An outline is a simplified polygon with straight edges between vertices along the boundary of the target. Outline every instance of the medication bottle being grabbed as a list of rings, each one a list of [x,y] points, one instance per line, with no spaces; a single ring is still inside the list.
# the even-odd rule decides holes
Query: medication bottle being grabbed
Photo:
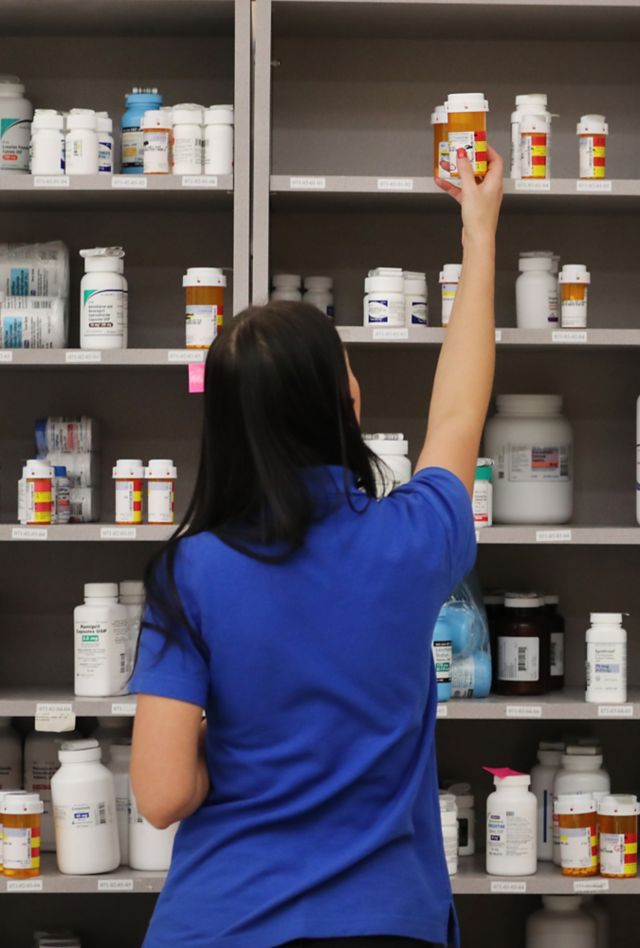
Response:
[[[208,349],[222,329],[224,321],[224,292],[226,285],[226,279],[221,268],[201,268],[197,267],[188,269],[183,278],[183,285],[185,289],[186,345],[187,349]]]
[[[124,275],[124,250],[120,247],[99,247],[79,251],[84,260],[85,274],[82,278],[80,292],[81,299],[80,322],[80,349],[126,349],[128,342],[128,285]]]
[[[179,824],[175,823],[165,829],[157,829],[148,822],[139,810],[132,788],[130,783],[129,790],[129,865],[132,869],[144,871],[167,871],[170,866],[174,840]]]
[[[145,478],[147,482],[147,520],[149,524],[165,525],[174,523],[175,499],[175,481],[177,477],[177,470],[171,459],[154,459],[149,461],[148,465],[145,471]]]
[[[412,475],[411,463],[408,454],[408,442],[402,433],[380,433],[363,435],[368,448],[380,459],[380,466],[376,467],[375,474],[379,497],[388,494],[396,487],[409,482]]]
[[[38,794],[34,793],[17,792],[8,794],[3,797],[1,819],[3,830],[3,874],[10,878],[25,879],[39,876],[41,871],[41,819],[43,811],[43,804]]]
[[[114,583],[89,583],[84,586],[85,602],[74,610],[74,691],[77,696],[88,697],[105,697],[126,693],[127,683],[131,672],[130,619],[127,607],[118,601],[118,585]]]
[[[636,795],[607,795],[598,803],[600,873],[603,877],[623,879],[634,878],[638,875],[638,801]]]
[[[577,126],[577,132],[579,143],[579,178],[585,180],[603,180],[606,176],[606,148],[608,132],[608,125],[604,116],[596,114],[583,115]]]
[[[585,265],[563,265],[559,278],[561,301],[561,322],[562,328],[574,329],[587,328],[587,312],[588,288],[591,282],[591,277]]]
[[[595,801],[592,795],[585,793],[581,794],[561,794],[555,799],[554,812],[558,827],[560,850],[560,864],[563,876],[597,876],[599,866],[598,851],[598,824]]]
[[[140,525],[142,521],[144,465],[141,459],[119,459],[113,469],[113,478],[115,482],[115,523],[125,525]]]
[[[492,484],[493,470],[493,460],[488,458],[479,458],[477,462],[472,501],[475,527],[479,528],[493,525],[493,488]]]
[[[449,161],[448,124],[446,105],[438,105],[435,109],[431,116],[431,123],[433,130],[433,171],[434,177],[445,178],[449,178],[449,173],[447,169],[442,166],[442,161]]]
[[[486,175],[488,167],[486,117],[489,107],[483,93],[462,93],[449,95],[446,101],[450,172],[451,178],[458,178],[457,157],[458,149],[464,149],[472,165],[475,176],[482,177]]]
[[[505,609],[497,633],[497,672],[494,689],[497,694],[518,696],[543,694],[549,690],[550,658],[549,631],[543,598],[534,593],[507,593],[505,597]]]
[[[489,770],[494,776],[495,790],[487,799],[487,829],[486,870],[489,875],[510,876],[534,875],[537,870],[536,828],[537,808],[536,798],[529,790],[531,779],[528,775],[502,770],[496,772]]]
[[[125,96],[125,109],[121,122],[121,170],[123,174],[142,174],[144,169],[142,120],[146,111],[157,110],[163,106],[163,97],[156,88],[135,88]]]
[[[586,692],[585,699],[588,703],[603,704],[624,704],[627,700],[627,633],[623,626],[623,614],[593,613],[591,617],[591,623],[586,635],[587,656],[586,663]]]
[[[441,284],[442,304],[442,326],[446,328],[449,324],[462,270],[462,264],[445,264],[439,276],[439,283]]]

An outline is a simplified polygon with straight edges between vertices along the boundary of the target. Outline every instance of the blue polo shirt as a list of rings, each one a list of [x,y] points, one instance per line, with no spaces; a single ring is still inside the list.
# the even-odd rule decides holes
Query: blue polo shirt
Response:
[[[442,841],[434,737],[437,696],[430,642],[438,611],[454,586],[472,568],[476,551],[471,501],[462,483],[448,470],[428,468],[380,502],[370,501],[352,485],[346,492],[342,468],[313,468],[306,476],[320,514],[302,549],[283,564],[266,564],[235,551],[207,532],[180,541],[175,577],[186,613],[206,644],[207,659],[179,629],[180,642],[161,651],[162,636],[145,627],[131,690],[192,703],[207,710],[207,756],[212,788],[203,806],[179,827],[170,871],[152,919],[143,948],[272,948],[293,939],[393,935],[446,944],[459,943]]]

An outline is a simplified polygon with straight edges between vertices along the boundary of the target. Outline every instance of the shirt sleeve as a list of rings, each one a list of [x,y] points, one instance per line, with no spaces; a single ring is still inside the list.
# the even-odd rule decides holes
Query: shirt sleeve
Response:
[[[458,477],[446,469],[434,467],[428,467],[416,473],[409,483],[396,489],[391,496],[402,500],[407,507],[413,527],[432,554],[434,547],[441,547],[446,581],[449,591],[470,572],[475,562],[477,548],[472,503],[466,488]]]
[[[209,694],[210,674],[205,651],[184,623],[179,623],[154,607],[146,606],[143,616],[138,653],[134,672],[128,687],[132,693],[140,693],[175,699],[206,708]],[[199,635],[201,631],[197,603],[188,586],[183,553],[180,548],[175,561],[175,575],[177,588],[183,608],[194,631]],[[159,630],[157,625],[169,627],[170,636]]]

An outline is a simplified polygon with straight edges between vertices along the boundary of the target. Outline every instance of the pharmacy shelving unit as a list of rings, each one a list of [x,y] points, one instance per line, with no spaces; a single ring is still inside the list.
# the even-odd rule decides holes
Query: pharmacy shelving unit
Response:
[[[149,556],[171,531],[146,525],[134,530],[113,528],[113,485],[109,470],[117,457],[173,457],[178,465],[177,512],[184,510],[197,461],[201,399],[188,393],[188,364],[202,361],[202,354],[184,350],[184,293],[180,279],[188,266],[223,266],[228,276],[226,315],[245,307],[250,297],[250,168],[251,0],[1,0],[3,73],[20,75],[34,107],[107,109],[113,118],[119,152],[118,126],[126,93],[138,85],[157,85],[167,102],[235,103],[235,163],[233,176],[86,176],[79,178],[0,177],[0,242],[16,243],[63,239],[71,254],[70,349],[59,351],[0,351],[0,633],[4,657],[0,666],[0,714],[27,730],[33,717],[75,716],[85,723],[99,715],[132,718],[135,698],[92,700],[73,697],[72,610],[81,599],[83,582],[140,578]],[[21,948],[31,945],[33,929],[55,926],[79,930],[85,943],[100,947],[138,948],[163,876],[122,870],[104,879],[61,877],[51,856],[45,856],[42,880],[1,880],[3,925],[1,943]],[[101,427],[102,523],[25,531],[15,526],[16,478],[21,460],[33,454],[33,422],[38,416],[81,414],[97,418]],[[125,272],[129,285],[129,350],[86,353],[78,349],[79,249],[117,243],[126,249]]]
[[[337,324],[363,388],[365,431],[405,431],[414,454],[422,436],[429,389],[441,340],[438,274],[443,264],[460,260],[459,210],[431,181],[432,145],[429,113],[450,92],[479,89],[490,99],[490,140],[506,157],[510,140],[509,119],[516,93],[547,91],[553,113],[553,180],[545,184],[507,181],[498,243],[496,392],[559,392],[574,428],[576,473],[574,518],[567,526],[499,526],[479,531],[479,573],[485,586],[539,588],[559,593],[567,623],[567,686],[564,692],[539,698],[452,702],[440,709],[439,750],[441,774],[473,783],[481,828],[490,782],[482,765],[532,767],[538,740],[596,733],[601,738],[615,787],[640,791],[640,767],[631,749],[638,740],[640,649],[638,645],[640,534],[635,517],[635,415],[640,357],[640,278],[636,250],[640,211],[640,116],[629,107],[640,91],[637,69],[640,38],[640,1],[476,0],[266,0],[257,5],[254,86],[254,131],[252,296],[256,303],[266,300],[272,271],[333,276]],[[466,946],[524,946],[524,919],[540,902],[528,896],[574,891],[573,884],[548,867],[526,881],[488,879],[481,858],[463,860],[455,884]],[[527,332],[515,329],[514,288],[519,250],[551,248],[566,262],[585,262],[593,273],[588,331]],[[628,705],[615,709],[584,704],[584,634],[590,610],[630,611],[630,692]],[[431,329],[371,329],[362,327],[363,277],[376,265],[428,271]],[[596,185],[577,182],[576,120],[587,112],[604,112],[609,120],[608,181]],[[612,916],[612,947],[632,948],[640,912],[633,899],[612,898],[638,889],[596,880],[586,886],[604,895]]]

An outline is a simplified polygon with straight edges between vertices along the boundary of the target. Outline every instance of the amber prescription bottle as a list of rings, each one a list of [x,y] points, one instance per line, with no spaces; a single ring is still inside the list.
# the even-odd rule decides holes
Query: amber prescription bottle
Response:
[[[449,172],[440,165],[442,160],[449,161],[449,151],[447,117],[446,105],[438,105],[435,109],[431,116],[431,122],[433,129],[433,149],[434,177],[449,177]]]
[[[489,107],[483,93],[461,93],[449,95],[446,101],[450,171],[451,177],[459,177],[457,169],[457,149],[465,149],[467,156],[473,165],[474,173],[477,177],[483,177],[488,171],[486,117]]]
[[[566,876],[592,876],[598,874],[598,820],[595,800],[591,794],[560,794],[554,804],[554,812],[559,826],[560,852],[562,874]]]
[[[606,146],[608,131],[608,125],[604,115],[583,115],[577,126],[577,132],[579,143],[579,178],[585,180],[603,180],[606,175]]]
[[[561,292],[561,328],[587,328],[587,312],[588,290],[591,280],[590,274],[585,265],[564,265],[559,275],[559,281]]]
[[[497,630],[497,672],[494,689],[496,693],[506,695],[542,695],[549,689],[550,654],[548,621],[543,608],[543,598],[536,593],[506,593],[504,604],[504,612]]]
[[[598,814],[600,838],[600,850],[601,876],[624,879],[637,877],[638,872],[638,801],[635,795],[610,795],[605,797],[598,803]]]
[[[43,804],[38,794],[30,793],[7,794],[2,802],[3,846],[3,872],[5,876],[16,878],[30,878],[40,875],[41,818],[43,811]]]
[[[226,285],[226,278],[220,268],[189,268],[183,278],[183,286],[186,291],[186,349],[208,349],[222,329],[224,320],[224,289]]]

